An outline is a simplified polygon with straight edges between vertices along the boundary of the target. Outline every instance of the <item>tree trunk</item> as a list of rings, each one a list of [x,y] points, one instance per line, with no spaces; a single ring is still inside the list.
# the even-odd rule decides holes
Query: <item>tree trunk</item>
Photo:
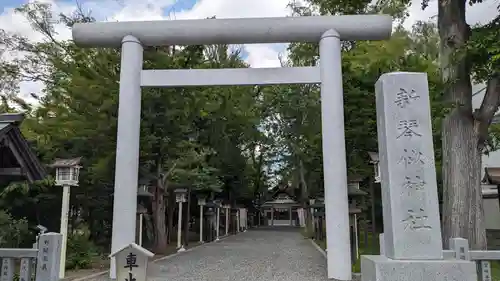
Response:
[[[165,205],[164,194],[165,189],[163,186],[161,174],[162,172],[162,167],[160,163],[157,163],[157,183],[155,187],[154,197],[153,198],[152,209],[154,221],[155,234],[154,245],[154,251],[157,253],[163,253],[166,251],[168,243],[166,230],[165,219],[166,203]]]
[[[146,231],[145,231],[147,239],[143,240],[143,244],[148,246],[146,247],[149,248],[153,246],[155,246],[151,243],[155,241],[154,240],[155,235],[154,234],[154,227],[153,218],[150,214],[146,214],[144,215],[145,227]]]
[[[299,179],[301,187],[302,206],[304,210],[304,217],[306,230],[308,234],[312,235],[313,231],[313,225],[312,220],[315,218],[312,218],[310,209],[308,207],[309,192],[307,183],[305,179],[305,173],[303,164],[302,160],[299,160]]]
[[[302,199],[305,201],[309,200],[308,199],[308,188],[307,184],[305,180],[305,173],[304,166],[302,160],[299,160],[299,178],[302,188]]]
[[[172,241],[172,237],[173,238],[175,234],[173,232],[174,212],[175,214],[175,196],[173,196],[169,194],[168,201],[167,224],[168,222],[168,241],[169,245]]]
[[[453,108],[443,121],[442,135],[443,169],[443,244],[448,248],[448,239],[452,237],[462,237],[468,239],[472,249],[486,249],[486,239],[483,215],[482,198],[480,181],[481,169],[481,154],[482,146],[478,129],[478,124],[472,113],[472,94],[470,78],[470,66],[466,55],[457,55],[459,49],[465,45],[470,35],[470,29],[465,20],[465,8],[466,2],[462,0],[439,0],[438,22],[441,45],[440,55],[442,76],[446,86],[445,99]]]

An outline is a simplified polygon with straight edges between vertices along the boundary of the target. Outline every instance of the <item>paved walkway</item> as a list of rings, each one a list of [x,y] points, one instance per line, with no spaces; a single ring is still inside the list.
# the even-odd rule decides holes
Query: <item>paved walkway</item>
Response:
[[[149,273],[149,281],[292,281],[326,281],[326,260],[310,242],[301,235],[297,228],[283,228],[276,228],[251,230],[227,238],[216,243],[210,243],[154,264],[150,264]]]

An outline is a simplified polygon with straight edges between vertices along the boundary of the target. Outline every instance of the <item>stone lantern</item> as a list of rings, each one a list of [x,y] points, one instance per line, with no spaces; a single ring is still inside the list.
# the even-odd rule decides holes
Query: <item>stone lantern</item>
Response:
[[[324,239],[326,235],[324,227],[325,227],[325,207],[323,203],[315,203],[315,204],[311,206],[315,209],[313,216],[315,221],[315,239],[319,240],[323,240]]]
[[[81,157],[76,158],[66,159],[56,159],[54,163],[50,165],[53,169],[54,167],[56,171],[55,186],[63,186],[61,212],[61,219],[60,232],[62,236],[61,251],[61,256],[60,258],[61,262],[59,276],[61,279],[65,277],[65,269],[66,253],[68,221],[70,202],[70,186],[78,186],[79,182],[79,171],[82,167],[80,165]]]
[[[311,205],[315,204],[316,199],[314,198],[310,198],[309,201],[310,206]]]
[[[198,205],[200,206],[204,206],[206,203],[206,198],[201,196],[198,196]]]
[[[237,218],[238,212],[237,207],[235,207],[230,209],[231,217],[231,225],[233,226],[234,223],[234,227],[231,228],[231,232],[235,234],[237,233],[238,229],[237,222]]]
[[[348,191],[349,209],[351,244],[351,255],[353,265],[359,257],[359,226],[358,217],[362,212],[361,206],[361,202],[363,198],[367,193],[360,189],[360,184],[363,180],[363,178],[359,176],[350,176],[348,179]]]
[[[176,196],[176,202],[178,203],[182,203],[187,201],[186,194],[187,196],[187,189],[183,188],[178,188],[174,190],[174,192]]]
[[[323,194],[318,194],[318,198],[310,198],[309,200],[313,221],[314,239],[318,240],[322,240],[325,238],[326,234],[324,230],[325,214],[325,208],[324,199],[322,195]]]
[[[220,215],[221,201],[219,200],[214,200],[214,204],[216,209],[216,218],[215,222],[216,232],[216,241],[219,241],[219,237],[220,219]]]
[[[348,179],[348,185],[347,183],[348,191],[349,205],[353,207],[360,207],[361,201],[363,197],[364,196],[368,194],[364,191],[360,189],[360,184],[363,180],[363,178],[359,176],[350,176]]]
[[[230,211],[231,207],[229,203],[228,203],[223,206],[224,207],[225,217],[225,235],[227,236],[229,233],[229,223]]]
[[[81,156],[77,158],[67,159],[56,159],[54,163],[50,166],[56,169],[56,173],[55,184],[57,186],[78,186],[79,180],[79,171],[82,167],[80,166]]]
[[[380,175],[381,175],[380,170],[379,160],[379,156],[377,152],[368,152],[368,154],[370,158],[370,164],[374,165],[373,166],[374,172],[374,182],[376,183],[380,183],[381,180]]]
[[[154,196],[149,190],[150,181],[146,179],[140,179],[138,184],[137,201],[138,201],[137,208],[138,221],[137,225],[138,225],[137,231],[138,231],[137,237],[138,245],[142,247],[143,241],[143,234],[144,216],[149,212],[145,206],[148,204],[148,200]]]
[[[200,243],[204,243],[203,236],[203,224],[204,216],[203,209],[206,204],[206,195],[204,194],[199,194],[198,197],[198,204],[200,207],[200,218],[199,216],[200,224]]]
[[[378,239],[376,234],[377,230],[376,212],[375,205],[375,185],[379,185],[381,181],[381,176],[379,158],[379,154],[376,152],[368,152],[370,160],[370,164],[372,164],[374,170],[373,181],[371,180],[369,181],[369,185],[371,212],[371,226],[372,240],[372,244],[375,245]]]
[[[240,205],[235,205],[236,213],[236,233],[242,232],[241,231],[241,212],[242,206]]]
[[[216,204],[212,201],[210,201],[205,203],[206,210],[205,215],[207,219],[207,228],[206,226],[207,233],[206,237],[207,241],[213,241],[214,239],[214,226],[215,222],[214,220],[214,216],[216,213]]]
[[[179,205],[178,212],[178,216],[177,237],[177,244],[178,252],[182,252],[185,251],[184,245],[182,243],[182,207],[183,203],[187,201],[186,195],[187,193],[187,189],[185,188],[178,188],[174,190],[174,192],[176,196],[176,201]]]

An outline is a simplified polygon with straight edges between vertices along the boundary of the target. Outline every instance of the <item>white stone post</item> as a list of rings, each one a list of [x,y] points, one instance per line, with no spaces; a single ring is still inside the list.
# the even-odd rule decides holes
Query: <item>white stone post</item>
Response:
[[[352,280],[350,244],[347,186],[347,175],[345,141],[342,76],[341,61],[341,45],[339,34],[334,30],[329,30],[322,35],[319,46],[320,56],[321,98],[322,136],[324,180],[326,232],[327,248],[331,250],[327,251],[327,266],[328,278],[340,280]]]
[[[226,237],[229,233],[229,220],[230,206],[226,206],[226,222],[225,229]]]
[[[40,235],[39,240],[37,260],[36,267],[36,274],[35,281],[59,281],[60,267],[60,255],[62,240],[62,235],[58,233],[45,233]]]
[[[353,228],[355,241],[353,241],[354,246],[355,244],[355,249],[354,254],[355,252],[355,258],[352,260],[354,261],[358,259],[359,257],[359,245],[358,226],[358,219],[356,214],[353,214]]]
[[[200,243],[201,243],[205,242],[203,240],[203,205],[200,205]]]
[[[241,209],[243,214],[242,215],[242,223],[244,230],[243,228],[243,232],[246,232],[248,227],[248,213],[246,208],[243,208]]]
[[[177,237],[177,244],[178,252],[182,252],[186,250],[185,249],[183,245],[181,239],[182,241],[182,208],[183,202],[181,201],[179,201],[179,207],[178,218]]]
[[[385,243],[384,234],[382,233],[381,232],[378,236],[378,242],[379,248],[380,246],[379,252],[381,256],[385,256]]]
[[[216,219],[216,241],[219,241],[220,240],[219,237],[220,219],[220,206],[217,206],[216,215],[217,216]]]
[[[143,230],[144,218],[144,214],[140,213],[142,214],[139,214],[139,235],[138,240],[139,246],[142,246],[143,240]]]
[[[128,35],[122,39],[119,97],[118,116],[117,141],[113,205],[112,241],[111,252],[114,252],[127,245],[135,242],[136,224],[138,171],[139,157],[140,124],[141,108],[141,87],[140,83],[143,60],[143,48],[139,40],[132,36]],[[116,279],[116,266],[115,259],[111,257],[110,272],[110,279]]]
[[[61,213],[60,232],[62,236],[61,251],[60,255],[61,255],[60,259],[59,278],[62,279],[65,277],[65,272],[66,252],[66,248],[68,237],[68,221],[70,202],[70,186],[66,184],[63,187],[62,202]]]
[[[237,227],[236,232],[239,233],[240,231],[240,210],[241,209],[237,208],[236,216],[237,222],[236,221]]]

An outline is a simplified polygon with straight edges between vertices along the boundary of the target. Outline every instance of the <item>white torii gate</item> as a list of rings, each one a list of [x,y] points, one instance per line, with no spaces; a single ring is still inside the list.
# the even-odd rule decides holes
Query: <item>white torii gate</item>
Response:
[[[112,253],[135,240],[136,214],[141,105],[141,87],[167,87],[235,85],[302,84],[321,83],[321,103],[324,181],[326,210],[328,279],[351,280],[351,267],[347,187],[347,181],[341,60],[341,40],[380,40],[389,38],[392,30],[392,17],[385,15],[353,15],[349,16],[324,16],[269,18],[179,20],[159,21],[87,23],[75,24],[72,31],[74,41],[77,45],[89,47],[122,47],[120,77],[114,203],[113,212]],[[143,70],[143,46],[225,44],[282,43],[290,42],[320,42],[320,66],[314,67],[172,70]],[[110,274],[111,279],[116,279],[116,264],[112,259]]]

